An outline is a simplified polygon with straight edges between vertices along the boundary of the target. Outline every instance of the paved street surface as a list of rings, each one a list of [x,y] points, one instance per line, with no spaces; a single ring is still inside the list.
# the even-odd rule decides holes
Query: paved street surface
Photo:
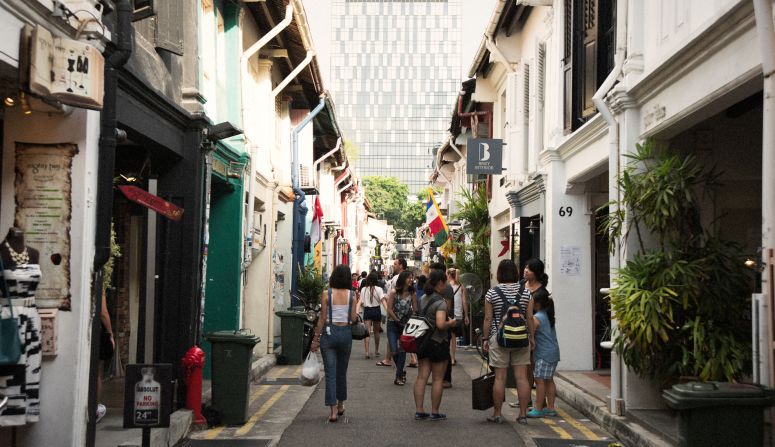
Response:
[[[312,442],[318,445],[357,446],[416,446],[419,438],[427,446],[442,445],[451,446],[464,445],[561,447],[566,446],[607,446],[615,441],[607,433],[562,402],[558,401],[559,417],[530,420],[528,426],[515,424],[516,410],[505,405],[504,414],[509,422],[501,425],[488,423],[485,418],[492,412],[471,410],[471,377],[479,376],[483,368],[476,351],[458,351],[458,365],[453,368],[453,388],[445,390],[441,410],[449,416],[445,422],[415,421],[412,388],[417,369],[408,368],[408,383],[402,387],[393,384],[394,370],[390,368],[377,366],[374,358],[365,360],[362,342],[355,342],[348,375],[349,395],[344,416],[336,423],[327,423],[328,409],[323,405],[325,386],[323,381],[316,387],[303,387],[297,383],[300,366],[276,366],[261,383],[252,385],[249,422],[240,427],[220,427],[192,434],[190,446],[257,446],[266,445],[288,447],[307,445]],[[507,399],[513,402],[516,398],[515,390],[507,389]],[[430,410],[430,386],[426,390],[426,411]]]

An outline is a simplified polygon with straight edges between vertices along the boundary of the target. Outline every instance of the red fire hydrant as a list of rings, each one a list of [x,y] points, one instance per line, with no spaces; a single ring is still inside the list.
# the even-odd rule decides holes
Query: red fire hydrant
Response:
[[[181,361],[185,374],[184,378],[186,383],[187,390],[186,407],[194,412],[194,424],[201,425],[207,423],[201,412],[203,369],[205,362],[205,353],[198,347],[193,345],[187,352]]]

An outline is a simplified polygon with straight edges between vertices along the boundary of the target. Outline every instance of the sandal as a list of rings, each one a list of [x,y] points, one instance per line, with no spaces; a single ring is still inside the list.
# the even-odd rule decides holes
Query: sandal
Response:
[[[431,416],[429,413],[421,412],[416,412],[414,417],[416,421],[417,420],[422,420],[427,419]]]
[[[329,423],[336,423],[338,421],[338,417],[329,417],[328,420]]]
[[[446,420],[446,414],[440,413],[432,413],[430,419],[432,421],[437,421]]]
[[[411,363],[407,365],[408,367],[413,368],[418,368],[418,364],[416,363]]]
[[[527,425],[528,423],[527,417],[525,416],[520,416],[522,417],[517,417],[516,422],[520,424]]]
[[[504,423],[504,420],[503,416],[499,415],[497,416],[491,416],[487,418],[487,421],[490,422],[498,424],[500,424]]]
[[[394,365],[386,363],[384,361],[380,361],[375,364],[378,366],[391,367]]]
[[[405,383],[402,379],[398,378],[397,377],[394,381],[394,385],[402,386],[406,384]]]

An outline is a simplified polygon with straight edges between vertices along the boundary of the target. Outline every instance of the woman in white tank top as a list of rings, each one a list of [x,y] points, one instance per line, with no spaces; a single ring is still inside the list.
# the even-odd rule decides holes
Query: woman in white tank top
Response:
[[[312,352],[322,351],[326,382],[325,393],[325,405],[330,408],[329,422],[336,422],[339,416],[345,414],[344,402],[347,398],[347,382],[346,378],[352,344],[351,322],[357,319],[357,308],[353,291],[351,289],[350,270],[347,265],[338,265],[332,273],[329,282],[329,289],[321,294],[321,309],[311,348]]]

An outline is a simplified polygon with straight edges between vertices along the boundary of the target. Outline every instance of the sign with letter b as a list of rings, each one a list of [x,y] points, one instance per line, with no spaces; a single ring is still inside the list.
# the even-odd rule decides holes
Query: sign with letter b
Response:
[[[502,174],[502,156],[503,140],[499,139],[467,139],[467,161],[466,174],[494,174],[498,175]]]

